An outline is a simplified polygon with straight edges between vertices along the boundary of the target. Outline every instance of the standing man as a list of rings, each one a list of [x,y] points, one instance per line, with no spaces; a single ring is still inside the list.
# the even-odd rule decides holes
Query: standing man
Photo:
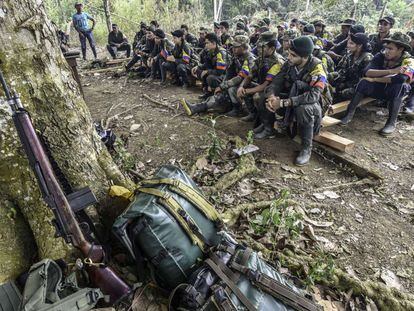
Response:
[[[378,22],[378,33],[376,34],[371,34],[369,37],[369,42],[372,48],[372,54],[374,55],[379,52],[381,52],[384,47],[384,39],[390,37],[390,32],[395,22],[394,18],[390,17],[383,17],[385,18],[381,18]]]
[[[113,59],[117,59],[116,58],[117,51],[126,51],[126,55],[128,59],[130,56],[131,51],[131,47],[127,39],[119,29],[118,25],[116,24],[112,24],[112,31],[109,33],[108,38],[108,42],[107,49]]]
[[[83,11],[83,4],[79,2],[75,3],[75,8],[77,12],[73,15],[72,20],[75,30],[79,33],[79,37],[81,45],[83,60],[86,60],[86,40],[88,40],[95,59],[97,59],[97,55],[94,38],[92,32],[95,26],[96,22],[89,14]],[[92,20],[92,26],[93,27],[89,28],[88,20]]]

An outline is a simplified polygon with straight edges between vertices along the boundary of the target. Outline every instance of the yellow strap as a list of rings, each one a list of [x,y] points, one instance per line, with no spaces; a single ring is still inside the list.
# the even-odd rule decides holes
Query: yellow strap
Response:
[[[209,219],[216,222],[220,221],[220,217],[218,213],[212,204],[201,194],[180,180],[167,178],[160,179],[154,179],[146,180],[142,181],[142,184],[149,184],[153,185],[160,184],[166,184],[171,186],[170,189],[186,199],[192,203]]]
[[[207,248],[204,241],[200,237],[202,237],[202,233],[200,229],[191,217],[179,204],[171,195],[158,189],[150,188],[138,188],[137,191],[144,193],[150,194],[160,198],[159,200],[162,205],[171,213],[176,220],[181,226],[190,238],[194,244],[198,245],[201,250],[205,252]],[[185,215],[189,218],[185,220],[181,214]],[[193,226],[194,230],[190,227],[189,223]]]

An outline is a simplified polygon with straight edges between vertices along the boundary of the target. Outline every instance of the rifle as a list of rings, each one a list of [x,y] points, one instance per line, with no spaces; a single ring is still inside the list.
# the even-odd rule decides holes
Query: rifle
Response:
[[[80,205],[84,205],[84,202],[79,202],[85,199],[85,191],[83,190],[81,195],[72,194],[66,197],[56,177],[44,148],[35,131],[28,112],[24,108],[18,95],[14,91],[12,96],[0,69],[0,81],[6,96],[6,101],[12,109],[12,118],[22,144],[29,161],[29,163],[35,174],[44,200],[53,212],[55,218],[53,222],[57,230],[57,236],[62,236],[67,244],[71,244],[82,252],[84,259],[84,265],[92,285],[101,289],[104,294],[109,296],[109,301],[112,305],[124,297],[131,293],[131,288],[121,279],[116,275],[112,269],[106,266],[103,262],[105,255],[104,251],[101,245],[90,242],[86,239],[76,219],[74,210],[81,209]],[[74,202],[71,207],[71,202]]]

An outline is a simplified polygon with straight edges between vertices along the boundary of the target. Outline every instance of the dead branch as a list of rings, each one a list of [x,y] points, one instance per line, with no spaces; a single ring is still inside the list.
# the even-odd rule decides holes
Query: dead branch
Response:
[[[375,185],[379,184],[379,181],[377,180],[373,180],[369,178],[363,178],[363,179],[351,182],[339,184],[337,185],[328,186],[315,189],[319,191],[326,190],[338,189],[347,188],[364,185]]]
[[[111,121],[117,118],[123,114],[127,113],[136,108],[140,106],[142,104],[138,104],[124,111],[114,115],[114,116],[109,117],[106,121],[105,125],[105,129],[108,128]]]
[[[146,94],[141,95],[146,99],[150,101],[151,102],[164,107],[169,109],[175,111],[176,109],[169,105],[163,102],[152,98],[148,95]]]
[[[114,71],[116,72],[120,72],[122,71],[124,67],[123,66],[119,66],[117,67],[111,67],[102,69],[92,70],[81,72],[84,74],[88,75],[98,73],[102,73]]]

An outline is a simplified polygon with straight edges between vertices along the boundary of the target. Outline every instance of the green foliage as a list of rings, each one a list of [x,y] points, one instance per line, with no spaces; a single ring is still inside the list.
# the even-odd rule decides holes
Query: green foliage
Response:
[[[249,130],[246,136],[247,145],[248,144],[253,144],[254,142],[254,132],[251,130]]]
[[[111,152],[113,158],[115,162],[121,170],[121,171],[126,172],[132,169],[134,169],[137,161],[136,157],[132,155],[132,154],[128,152],[122,140],[118,139],[117,138],[114,144],[114,150],[115,151]]]
[[[189,26],[191,31],[196,32],[201,25],[207,25],[207,19],[205,16],[204,7],[199,0],[189,0],[185,1],[179,0],[110,0],[111,21],[118,24],[122,32],[132,41],[135,34],[139,29],[140,22],[144,20],[148,25],[151,20],[157,20],[165,31],[169,32],[178,28],[181,24],[185,23]],[[74,8],[74,1],[70,0],[45,0],[45,4],[49,18],[57,24],[61,29],[66,30],[67,23],[71,21],[72,15],[76,12]],[[101,45],[107,41],[108,31],[104,11],[103,0],[89,0],[84,2],[84,11],[89,13],[97,21],[94,33],[96,39]],[[74,31],[71,32],[73,37]]]
[[[209,159],[213,162],[215,161],[219,158],[221,153],[225,146],[225,144],[223,140],[218,136],[215,127],[217,118],[211,117],[210,120],[212,127],[208,134],[209,141],[208,154]]]
[[[315,256],[313,261],[310,264],[308,268],[307,275],[305,280],[305,284],[309,286],[317,284],[327,280],[330,280],[334,274],[335,265],[333,257],[329,254],[320,250]]]
[[[302,216],[298,213],[294,211],[288,209],[289,203],[288,205],[289,191],[285,189],[281,191],[280,197],[273,201],[269,208],[264,209],[260,214],[256,215],[254,219],[249,223],[256,234],[261,235],[274,231],[277,235],[277,233],[282,231],[287,233],[291,238],[295,238],[300,235],[301,229],[301,224]]]

